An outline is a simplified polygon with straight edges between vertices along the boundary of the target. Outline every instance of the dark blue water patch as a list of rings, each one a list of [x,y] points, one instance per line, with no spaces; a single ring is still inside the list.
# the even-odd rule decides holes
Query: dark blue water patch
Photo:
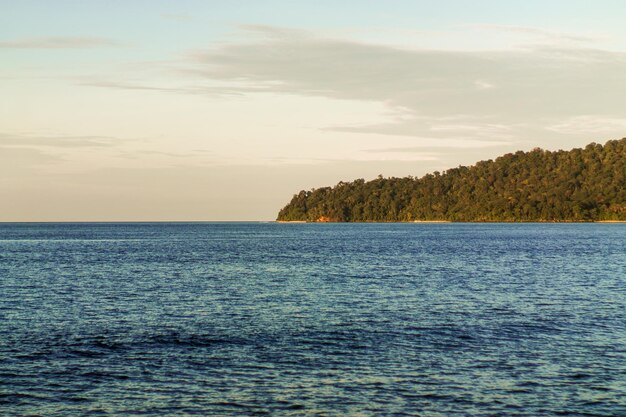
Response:
[[[615,224],[383,224],[128,223],[122,224],[0,224],[0,415],[280,415],[613,416],[626,415],[626,227]]]

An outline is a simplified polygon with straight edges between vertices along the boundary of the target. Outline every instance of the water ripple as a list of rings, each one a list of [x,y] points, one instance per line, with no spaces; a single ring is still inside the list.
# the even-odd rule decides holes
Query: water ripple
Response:
[[[0,224],[0,408],[3,415],[158,415],[411,416],[626,416],[626,232],[624,225],[380,224],[354,225],[215,224]]]

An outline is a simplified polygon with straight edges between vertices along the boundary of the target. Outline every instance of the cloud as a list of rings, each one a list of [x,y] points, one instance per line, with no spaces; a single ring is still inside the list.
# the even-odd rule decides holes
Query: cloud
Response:
[[[62,159],[56,155],[52,155],[37,149],[33,149],[16,147],[1,147],[0,158],[0,166],[2,169],[2,173],[6,175],[10,174],[14,171],[18,173],[29,166],[40,165],[46,164],[52,162],[58,162]]]
[[[474,81],[474,84],[477,89],[488,89],[495,88],[495,84],[494,86],[493,84],[483,80],[478,80]]]
[[[26,147],[33,148],[74,148],[97,147],[111,147],[119,144],[119,139],[106,136],[58,136],[32,135],[18,134],[0,133],[0,148],[22,148]]]
[[[596,36],[573,34],[548,30],[540,28],[516,25],[480,24],[482,25],[472,25],[471,27],[481,30],[485,30],[499,33],[510,34],[518,34],[529,38],[528,41],[533,40],[536,42],[558,44],[568,43],[571,44],[591,44],[596,42],[600,39]]]
[[[608,116],[598,115],[582,115],[565,119],[547,127],[547,129],[556,132],[565,134],[584,133],[592,135],[603,134],[610,134],[613,132],[626,132],[626,117],[622,118],[616,118]]]
[[[104,47],[117,47],[123,44],[112,39],[93,37],[45,37],[43,38],[32,38],[4,41],[0,41],[0,48],[25,49],[84,49]]]
[[[510,144],[509,142],[499,141],[458,140],[453,140],[432,139],[428,140],[425,140],[425,143],[418,146],[392,147],[368,149],[364,152],[379,153],[422,153],[427,152],[434,153],[439,153],[451,148],[462,148],[481,149],[493,147],[502,147]]]
[[[190,52],[174,64],[176,78],[167,85],[151,85],[122,81],[90,81],[81,84],[105,88],[143,90],[171,93],[217,96],[271,93],[384,103],[392,115],[389,123],[350,125],[318,126],[323,130],[412,137],[419,143],[423,138],[452,139],[469,143],[475,141],[514,144],[537,144],[537,138],[553,141],[557,146],[587,142],[590,129],[576,131],[562,127],[563,121],[600,113],[608,120],[626,119],[623,102],[626,92],[626,53],[589,48],[592,38],[523,27],[486,27],[491,30],[523,33],[546,39],[564,39],[568,42],[543,42],[532,47],[503,50],[456,51],[452,50],[408,49],[317,36],[310,32],[259,25],[241,26],[246,36],[243,41],[219,43],[212,48]],[[603,129],[608,136],[623,137],[625,129],[618,123],[611,123]]]
[[[142,84],[134,82],[124,81],[96,80],[91,81],[83,81],[76,83],[81,86],[94,87],[124,90],[129,90],[150,91],[181,94],[204,95],[226,96],[233,95],[242,95],[246,92],[259,92],[259,89],[249,88],[243,90],[240,88],[223,86],[221,87],[197,85],[185,86],[158,86]]]
[[[418,138],[421,143],[428,146],[435,144],[439,147],[459,148],[466,147],[490,147],[511,144],[516,126],[499,123],[490,120],[490,116],[468,115],[459,115],[450,117],[432,116],[418,116],[411,118],[404,117],[392,123],[366,124],[355,126],[332,126],[324,128],[324,130],[360,133],[382,134],[396,136],[405,136]]]
[[[254,27],[254,31],[268,36],[248,43],[228,44],[213,49],[197,52],[190,57],[196,73],[208,79],[243,83],[242,92],[248,92],[251,87],[278,92],[322,96],[333,98],[382,101],[426,113],[438,113],[448,115],[456,107],[465,109],[454,114],[493,113],[504,108],[517,109],[520,105],[535,101],[535,96],[545,88],[560,91],[576,87],[575,83],[593,81],[593,87],[606,87],[599,75],[611,75],[610,81],[626,80],[626,55],[590,49],[540,49],[531,51],[477,52],[410,50],[331,39],[316,38],[309,34],[291,30],[284,31],[274,28]],[[476,91],[478,87],[496,86],[502,91]],[[506,100],[507,95],[515,92],[519,94]],[[568,96],[575,94],[581,88],[575,88]],[[449,98],[456,98],[453,104]]]
[[[465,138],[489,137],[496,140],[521,140],[525,134],[544,131],[558,120],[583,114],[608,114],[615,118],[626,116],[623,106],[623,98],[626,94],[626,54],[584,47],[548,46],[502,51],[459,51],[411,50],[318,37],[306,32],[261,26],[245,26],[245,30],[255,35],[250,41],[239,43],[229,43],[191,54],[189,60],[195,75],[212,82],[239,83],[231,88],[246,95],[255,90],[309,96],[320,96],[332,99],[373,101],[382,102],[405,116],[387,124],[352,126],[335,126],[328,129],[367,133],[415,136],[433,136]],[[505,30],[532,32],[545,37],[553,35],[542,30],[514,27]],[[463,123],[441,125],[440,120],[451,116],[463,119]],[[587,41],[584,37],[569,36],[570,40]]]
[[[172,165],[172,160],[178,159],[181,160],[186,160],[184,164],[191,164],[196,163],[205,166],[209,163],[211,164],[215,164],[212,151],[204,150],[191,150],[188,152],[173,152],[159,151],[148,149],[144,149],[139,153],[135,151],[131,152],[120,152],[116,155],[121,158],[138,160],[139,159],[144,159],[154,157],[158,158],[163,157],[170,162],[168,165]]]

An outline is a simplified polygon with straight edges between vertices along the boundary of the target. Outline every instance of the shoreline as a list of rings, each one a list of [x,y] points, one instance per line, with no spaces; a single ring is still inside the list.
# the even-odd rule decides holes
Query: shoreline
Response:
[[[351,221],[347,222],[331,221],[306,221],[302,220],[294,221],[281,221],[277,220],[273,223],[290,224],[318,224],[323,223],[350,224],[387,223],[391,224],[395,223],[400,224],[446,224],[455,223],[478,224],[490,223],[505,224],[558,224],[562,223],[569,224],[573,223],[580,224],[594,223],[615,224],[622,224],[626,223],[626,220],[591,220],[587,221],[565,220],[555,220],[549,221],[545,220],[535,221],[461,221],[439,220],[422,220],[400,221]]]
[[[406,222],[419,223],[452,223],[452,221],[446,220],[414,220],[412,221],[408,221]]]

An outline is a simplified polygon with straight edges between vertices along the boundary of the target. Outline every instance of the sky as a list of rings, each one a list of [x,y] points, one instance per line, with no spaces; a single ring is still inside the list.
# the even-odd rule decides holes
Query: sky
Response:
[[[626,1],[506,1],[502,0],[444,1],[285,1],[168,1],[152,0],[0,1],[0,221],[201,221],[272,220],[296,192],[360,178],[421,175],[537,147],[554,151],[626,137]]]

